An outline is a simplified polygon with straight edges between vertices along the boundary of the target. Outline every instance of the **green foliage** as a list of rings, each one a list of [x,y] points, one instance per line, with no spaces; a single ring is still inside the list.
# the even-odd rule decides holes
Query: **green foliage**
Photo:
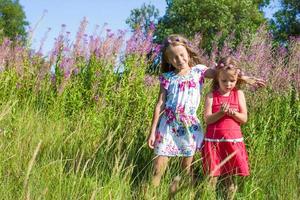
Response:
[[[121,78],[113,79],[104,79],[110,83],[101,82],[105,90],[95,105],[86,106],[73,115],[65,115],[65,102],[67,98],[52,96],[53,100],[48,109],[37,106],[34,93],[21,100],[17,96],[11,95],[0,103],[0,148],[1,152],[0,177],[2,181],[0,192],[2,199],[20,199],[28,196],[33,199],[135,199],[150,198],[167,199],[169,184],[173,177],[181,173],[179,160],[172,158],[167,172],[160,187],[156,189],[147,186],[151,169],[152,153],[147,147],[145,141],[149,128],[158,88],[157,84],[152,87],[144,85],[144,68],[133,67],[137,63],[142,64],[141,60],[133,57],[127,59],[126,65],[132,69],[123,74]],[[299,184],[299,134],[298,122],[300,118],[300,102],[291,92],[280,96],[266,89],[254,93],[246,92],[249,111],[249,122],[243,126],[243,130],[251,167],[251,176],[237,180],[240,186],[236,194],[236,199],[296,199],[298,194],[297,188]],[[198,182],[195,187],[186,187],[176,194],[177,199],[211,199],[213,195],[206,178],[201,175],[201,158],[197,154],[195,162],[195,168],[199,178]],[[31,168],[29,164],[40,141],[41,145]],[[68,88],[70,96],[76,96],[75,90]],[[26,179],[26,173],[30,169],[29,177]],[[25,180],[27,180],[28,187],[24,187]]]
[[[88,199],[94,194],[97,199],[130,199],[132,182],[136,183],[144,178],[150,170],[141,164],[149,161],[150,153],[143,144],[146,136],[151,117],[156,87],[147,89],[144,82],[146,67],[145,58],[132,55],[126,58],[123,74],[116,74],[112,66],[94,58],[86,66],[82,66],[80,75],[72,77],[72,81],[66,85],[62,93],[57,93],[55,88],[43,85],[43,90],[35,91],[31,85],[26,85],[26,89],[14,87],[21,78],[12,70],[0,74],[1,85],[0,124],[0,136],[7,139],[1,141],[1,148],[13,148],[8,154],[2,154],[1,159],[10,156],[15,157],[1,166],[1,172],[0,176],[5,186],[0,190],[0,194],[7,189],[12,192],[5,195],[3,199],[17,199],[28,195],[32,198],[60,199],[71,198],[81,198]],[[29,169],[29,162],[39,141],[43,141],[29,181],[28,187],[24,187],[25,177],[23,173]],[[18,150],[23,152],[16,157]],[[60,74],[62,83],[65,78]],[[27,92],[28,88],[32,92]],[[91,84],[87,84],[90,80]],[[99,86],[95,88],[95,84]]]
[[[270,4],[270,0],[253,0],[253,3],[258,4],[260,8],[264,8],[262,7],[266,6]]]
[[[138,26],[141,26],[143,28],[143,32],[146,33],[147,33],[151,24],[152,23],[156,23],[158,19],[159,14],[159,10],[153,5],[150,4],[146,5],[145,3],[140,7],[142,8],[136,8],[132,10],[130,15],[126,20],[126,25],[127,23],[130,27],[132,31],[136,30]]]
[[[18,0],[0,0],[0,39],[2,40],[3,37],[7,37],[11,39],[11,40],[15,40],[17,36],[19,38],[17,39],[25,40],[27,34],[26,33],[25,28],[28,24],[28,22],[24,20],[26,17],[21,5],[20,5]]]
[[[273,28],[273,30],[275,38],[281,42],[285,42],[288,41],[289,37],[292,36],[299,36],[300,34],[300,1],[296,0],[281,0],[281,9],[274,14],[274,19],[271,20],[271,25]]]
[[[202,47],[209,51],[211,50],[211,44],[217,37],[218,33],[222,32],[222,37],[220,37],[218,42],[221,43],[227,37],[232,34],[235,34],[236,42],[237,43],[241,40],[243,33],[247,32],[254,33],[257,29],[265,20],[262,13],[259,9],[259,5],[262,1],[254,2],[251,0],[240,0],[242,1],[228,0],[219,1],[213,0],[192,0],[188,1],[174,0],[168,2],[168,6],[165,15],[160,20],[157,28],[156,35],[159,42],[166,36],[172,33],[178,33],[186,35],[188,37],[192,37],[197,33],[203,34]]]
[[[178,158],[171,159],[168,169],[159,188],[153,188],[148,184],[152,171],[153,152],[147,146],[146,142],[159,87],[158,81],[152,80],[149,84],[144,80],[150,76],[146,73],[148,62],[145,55],[131,53],[123,58],[122,72],[116,73],[114,63],[92,55],[88,60],[77,56],[72,66],[78,69],[77,73],[68,74],[61,68],[62,58],[58,52],[56,63],[48,63],[39,56],[31,55],[25,48],[23,51],[11,52],[7,66],[0,74],[0,176],[1,182],[0,193],[1,199],[154,199],[167,199],[169,186],[175,175],[183,175]],[[249,122],[242,127],[248,152],[252,175],[244,179],[237,179],[240,187],[236,194],[236,199],[297,199],[299,192],[299,151],[300,147],[299,138],[300,102],[296,80],[290,80],[286,89],[274,91],[273,82],[264,89],[254,92],[249,90],[245,91],[249,113]],[[209,187],[208,180],[201,172],[201,158],[198,153],[195,157],[194,167],[199,179],[194,187],[188,184],[176,194],[176,199],[213,199],[214,195]],[[291,71],[298,66],[298,44],[296,43],[286,66]],[[255,58],[266,57],[266,53],[261,53],[261,47],[257,45],[267,41],[257,39],[253,48],[258,49],[260,53],[250,52]],[[197,115],[202,118],[203,104],[201,105]],[[279,79],[273,79],[281,83],[286,83]],[[7,48],[4,52],[8,52],[13,48]],[[52,67],[57,70],[51,74]],[[57,79],[51,79],[55,73]],[[209,89],[207,84],[205,92]],[[294,84],[294,88],[289,87]]]
[[[153,153],[147,146],[146,142],[159,87],[158,82],[153,81],[151,86],[146,84],[147,58],[133,54],[125,56],[122,73],[115,73],[114,65],[92,56],[87,63],[83,58],[77,58],[75,65],[79,70],[77,75],[72,74],[67,82],[62,70],[56,73],[61,84],[52,83],[49,75],[42,76],[42,72],[50,69],[49,63],[38,57],[31,57],[25,50],[21,61],[23,68],[11,67],[0,73],[0,139],[0,176],[2,185],[0,192],[2,199],[22,199],[26,198],[37,199],[104,199],[167,199],[169,185],[173,178],[181,172],[179,159],[172,159],[160,187],[155,189],[148,185],[152,170]],[[249,113],[249,122],[242,127],[249,156],[251,175],[245,179],[237,179],[240,187],[236,195],[236,199],[296,199],[299,192],[297,188],[299,184],[299,139],[300,102],[297,90],[282,90],[279,96],[271,87],[254,92],[245,90]],[[189,186],[185,187],[176,194],[177,199],[212,199],[213,195],[208,183],[201,170],[201,158],[198,153],[195,158],[195,171],[199,178],[195,187]],[[197,115],[202,118],[203,106],[202,103]],[[57,89],[64,84],[64,90]],[[204,91],[209,89],[208,83]],[[57,71],[60,62],[58,58]]]

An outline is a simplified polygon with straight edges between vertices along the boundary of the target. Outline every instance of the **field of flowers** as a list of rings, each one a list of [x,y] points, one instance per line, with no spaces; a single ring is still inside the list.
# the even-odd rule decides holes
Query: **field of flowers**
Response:
[[[63,25],[60,35],[56,38],[53,49],[49,55],[42,55],[42,48],[35,51],[23,45],[4,39],[0,44],[0,175],[1,179],[0,196],[4,199],[167,199],[169,184],[174,176],[180,173],[179,160],[172,160],[161,186],[155,190],[151,187],[146,190],[151,172],[151,162],[154,154],[147,148],[146,141],[158,92],[157,75],[151,70],[160,46],[152,43],[153,28],[147,35],[138,30],[127,40],[124,31],[113,32],[105,27],[90,37],[84,33],[88,22],[83,19],[74,42],[70,40],[70,36]],[[210,57],[202,53],[204,64],[210,66],[217,55],[231,54],[240,60],[241,66],[247,74],[267,79],[267,87],[260,89],[245,87],[249,116],[248,123],[243,126],[243,130],[250,160],[251,176],[243,180],[239,178],[240,187],[236,195],[237,199],[298,199],[300,192],[300,142],[299,138],[300,106],[299,98],[300,82],[300,38],[292,38],[286,47],[272,47],[272,38],[262,27],[252,39],[233,49],[230,37],[222,49],[215,48]],[[201,173],[201,158],[198,154],[194,165],[200,179],[195,187],[187,187],[177,194],[178,199],[214,199],[208,187],[207,180]],[[203,101],[197,115],[202,118]],[[201,42],[199,36],[195,36],[194,43]],[[205,92],[209,91],[209,81],[207,81]]]

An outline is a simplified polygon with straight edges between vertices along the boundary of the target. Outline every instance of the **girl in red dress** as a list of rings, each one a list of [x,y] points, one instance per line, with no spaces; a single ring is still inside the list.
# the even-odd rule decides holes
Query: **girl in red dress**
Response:
[[[203,170],[210,178],[210,182],[214,190],[220,176],[222,177],[221,181],[223,182],[229,199],[231,199],[237,188],[233,180],[233,175],[244,176],[249,176],[248,157],[244,143],[240,125],[247,122],[247,111],[246,102],[243,91],[238,89],[237,88],[240,82],[240,70],[236,65],[236,61],[231,57],[226,57],[219,61],[216,67],[217,74],[215,79],[214,79],[212,92],[207,95],[205,102],[204,116],[207,127],[202,150],[203,162]]]

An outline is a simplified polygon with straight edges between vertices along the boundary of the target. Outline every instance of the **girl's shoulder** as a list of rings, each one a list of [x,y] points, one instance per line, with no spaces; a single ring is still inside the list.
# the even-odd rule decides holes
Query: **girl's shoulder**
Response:
[[[201,72],[206,70],[207,68],[208,70],[208,67],[202,64],[198,64],[194,66],[193,65],[192,70],[196,72]]]
[[[160,75],[160,77],[162,77],[166,79],[168,79],[172,77],[173,75],[174,77],[174,71],[168,71],[170,72],[165,72]]]
[[[238,88],[234,88],[233,91],[239,95],[240,94],[244,95],[242,94],[244,94],[243,90],[242,90]]]
[[[211,92],[207,93],[206,96],[208,98],[213,98],[213,94],[214,94],[212,90]]]
[[[245,99],[245,96],[243,90],[235,88],[233,90],[233,95],[236,96],[234,97],[238,99],[239,102],[241,99]]]
[[[236,89],[236,92],[238,96],[243,96],[244,97],[245,96],[243,90],[239,89]]]
[[[161,86],[167,90],[171,82],[172,77],[174,73],[171,71],[170,72],[166,72],[159,75],[159,79]]]
[[[195,76],[200,77],[202,83],[204,83],[204,81],[205,73],[208,68],[207,66],[201,64],[197,64],[199,65],[194,65],[196,66],[192,67],[192,74],[197,75]]]

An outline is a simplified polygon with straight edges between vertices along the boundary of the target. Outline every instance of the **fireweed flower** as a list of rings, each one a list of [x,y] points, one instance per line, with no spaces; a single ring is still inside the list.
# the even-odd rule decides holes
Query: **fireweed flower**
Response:
[[[10,47],[12,43],[8,38],[3,38],[2,44],[0,46],[0,64],[2,67],[1,71],[5,70],[5,67],[6,63],[10,63],[10,61],[12,57],[10,56],[11,54],[11,49]]]
[[[144,80],[146,86],[151,87],[156,85],[160,82],[157,81],[157,77],[155,76],[153,76],[146,74]]]
[[[95,95],[94,97],[94,101],[98,102],[99,100],[99,95]]]
[[[84,37],[86,28],[88,24],[88,22],[86,18],[84,17],[80,24],[78,31],[76,35],[75,42],[73,46],[73,55],[76,57],[85,56],[83,55],[84,49]]]
[[[65,42],[64,29],[62,26],[62,29],[58,37],[56,38],[55,39],[54,46],[50,54],[50,61],[51,63],[55,63],[58,56],[59,55],[60,55],[65,45],[64,44]]]
[[[72,70],[73,72],[74,66],[74,62],[75,64],[74,58],[71,57],[71,58],[64,57],[62,60],[61,65],[60,63],[60,67],[64,73],[64,78],[67,79],[70,77]]]
[[[149,28],[148,32],[146,34],[144,33],[143,32],[141,27],[137,27],[137,28],[129,39],[126,44],[126,55],[134,54],[141,55],[145,55],[151,52],[153,48],[153,35],[154,29],[152,25],[152,27],[153,29]]]
[[[40,54],[42,54],[42,50],[45,42],[47,38],[49,33],[51,30],[50,26],[47,31],[44,35],[40,42],[40,46],[38,52]]]
[[[79,73],[79,69],[77,67],[73,69],[73,73],[74,75],[78,75]]]

